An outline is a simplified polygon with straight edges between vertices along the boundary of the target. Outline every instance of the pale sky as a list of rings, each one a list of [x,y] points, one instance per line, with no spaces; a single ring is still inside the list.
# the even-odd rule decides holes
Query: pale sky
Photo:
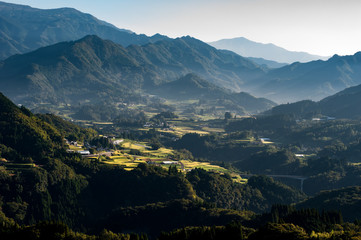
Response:
[[[189,35],[206,42],[214,41],[226,38],[244,37],[254,41],[265,43],[272,43],[292,51],[304,51],[314,54],[329,56],[334,54],[349,55],[361,50],[361,0],[177,0],[47,0],[9,0],[8,2],[29,5],[33,7],[45,9],[51,8],[68,7],[75,8],[83,12],[89,13],[118,27],[128,29],[140,34],[152,35],[158,33],[174,38]]]

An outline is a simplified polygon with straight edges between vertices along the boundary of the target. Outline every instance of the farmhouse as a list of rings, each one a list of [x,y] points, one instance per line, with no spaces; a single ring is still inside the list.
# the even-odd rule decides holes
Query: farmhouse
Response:
[[[334,120],[337,118],[333,117],[325,116],[326,117],[318,118],[312,118],[312,121],[327,121]]]
[[[163,161],[162,164],[167,165],[178,164],[178,162],[172,161]]]
[[[272,140],[270,138],[259,138],[259,139],[262,143]]]
[[[78,151],[78,153],[80,153],[82,155],[90,155],[90,151],[88,150],[84,150],[82,151]]]
[[[121,139],[113,141],[113,144],[116,145],[120,145],[124,140],[125,139]]]

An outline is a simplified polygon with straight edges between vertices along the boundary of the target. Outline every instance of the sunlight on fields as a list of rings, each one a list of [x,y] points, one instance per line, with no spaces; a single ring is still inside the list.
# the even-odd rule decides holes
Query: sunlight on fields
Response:
[[[167,157],[168,155],[172,155],[174,151],[173,150],[162,147],[163,148],[160,148],[156,150],[144,150],[143,153],[148,154],[155,157]]]
[[[202,130],[208,132],[225,133],[224,132],[226,131],[222,128],[214,128],[206,127],[202,127]]]
[[[230,174],[234,182],[244,183],[248,180],[241,178],[238,174],[220,166],[212,164],[208,162],[201,162],[188,160],[172,161],[169,158],[174,154],[174,150],[162,147],[156,150],[150,149],[146,142],[138,142],[126,140],[122,144],[122,150],[117,150],[112,152],[111,156],[90,157],[89,159],[98,160],[102,163],[112,165],[116,165],[123,166],[125,170],[129,171],[137,167],[141,163],[151,163],[161,167],[167,169],[172,165],[176,164],[177,168],[185,173],[192,170],[192,169],[199,168],[203,169],[207,171],[211,171],[216,172],[221,174],[228,173]],[[138,150],[140,155],[132,155],[130,150]],[[170,162],[174,162],[173,164],[166,163],[166,161]]]
[[[167,133],[171,133],[177,135],[179,137],[180,137],[188,133],[196,133],[202,135],[206,135],[210,133],[209,131],[196,130],[188,127],[173,127],[173,128],[166,130],[157,130],[160,132]]]
[[[82,148],[84,147],[80,145],[76,146],[72,145],[68,145],[70,150],[76,151],[80,151],[85,150]]]
[[[184,165],[185,169],[189,169],[200,168],[207,170],[216,170],[221,172],[225,172],[228,171],[224,168],[216,165],[213,165],[207,162],[201,162],[186,160],[181,160],[180,162]]]
[[[145,142],[141,142],[137,143],[129,142],[129,141],[127,142],[123,142],[121,146],[126,149],[133,149],[138,150],[142,151],[140,150],[146,150],[144,149],[149,148],[151,147],[147,146]]]

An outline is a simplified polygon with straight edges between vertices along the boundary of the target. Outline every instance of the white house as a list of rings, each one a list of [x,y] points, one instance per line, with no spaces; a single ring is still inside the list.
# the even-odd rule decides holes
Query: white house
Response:
[[[82,155],[90,155],[90,151],[88,150],[84,150],[82,151],[78,151],[78,153],[80,153]]]

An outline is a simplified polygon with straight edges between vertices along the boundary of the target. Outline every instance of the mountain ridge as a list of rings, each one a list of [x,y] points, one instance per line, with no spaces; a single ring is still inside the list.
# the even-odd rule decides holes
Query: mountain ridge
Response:
[[[225,49],[233,51],[242,56],[248,57],[261,58],[274,61],[281,63],[288,63],[288,64],[299,61],[300,62],[306,62],[314,60],[323,59],[328,59],[325,57],[314,55],[304,52],[290,51],[271,43],[264,44],[264,43],[255,42],[243,37],[237,37],[239,38],[226,39],[222,39],[214,42],[210,42],[209,44],[219,49]]]
[[[53,103],[80,103],[86,101],[98,101],[105,97],[117,101],[124,101],[131,98],[134,92],[141,90],[147,92],[157,89],[160,84],[176,80],[189,73],[195,73],[208,82],[223,88],[234,89],[241,89],[244,82],[265,74],[263,69],[249,60],[238,55],[220,51],[196,39],[189,37],[185,37],[151,43],[142,46],[131,45],[126,48],[109,40],[104,40],[92,34],[77,41],[62,42],[25,54],[12,56],[0,63],[0,85],[4,93],[17,103],[25,104],[46,102]]]
[[[205,80],[194,73],[190,73],[182,77],[177,80],[159,85],[157,89],[152,92],[160,96],[168,99],[181,100],[187,100],[196,99],[205,101],[215,99],[219,100],[220,99],[229,101],[235,104],[243,107],[245,114],[250,113],[260,112],[271,108],[277,104],[267,99],[261,98],[257,98],[247,93],[243,92],[235,93],[230,91],[230,90],[219,87]],[[221,102],[217,102],[218,105],[222,105]]]
[[[343,56],[334,55],[333,57],[326,61],[319,60],[306,63],[297,62],[278,69],[271,69],[266,75],[252,82],[253,86],[249,86],[252,93],[263,96],[279,103],[294,102],[306,99],[317,101],[334,94],[346,88],[361,84],[361,51],[353,55]]]
[[[151,42],[162,40],[169,38],[159,34],[149,37],[143,34],[139,35],[129,30],[117,28],[116,26],[98,19],[90,14],[84,13],[72,8],[46,9],[39,9],[30,7],[30,6],[0,2],[0,44],[0,59],[4,59],[12,55],[29,52],[45,46],[51,45],[59,42],[77,40],[87,35],[95,34],[105,39],[109,39],[126,47],[131,44],[135,44],[142,45]]]
[[[361,119],[361,110],[359,107],[359,103],[361,100],[361,83],[360,85],[348,88],[328,97],[316,102],[308,100],[301,101],[289,104],[285,104],[277,106],[269,111],[273,114],[290,114],[299,117],[303,118],[308,117],[316,117],[324,115],[332,117],[342,118]]]

